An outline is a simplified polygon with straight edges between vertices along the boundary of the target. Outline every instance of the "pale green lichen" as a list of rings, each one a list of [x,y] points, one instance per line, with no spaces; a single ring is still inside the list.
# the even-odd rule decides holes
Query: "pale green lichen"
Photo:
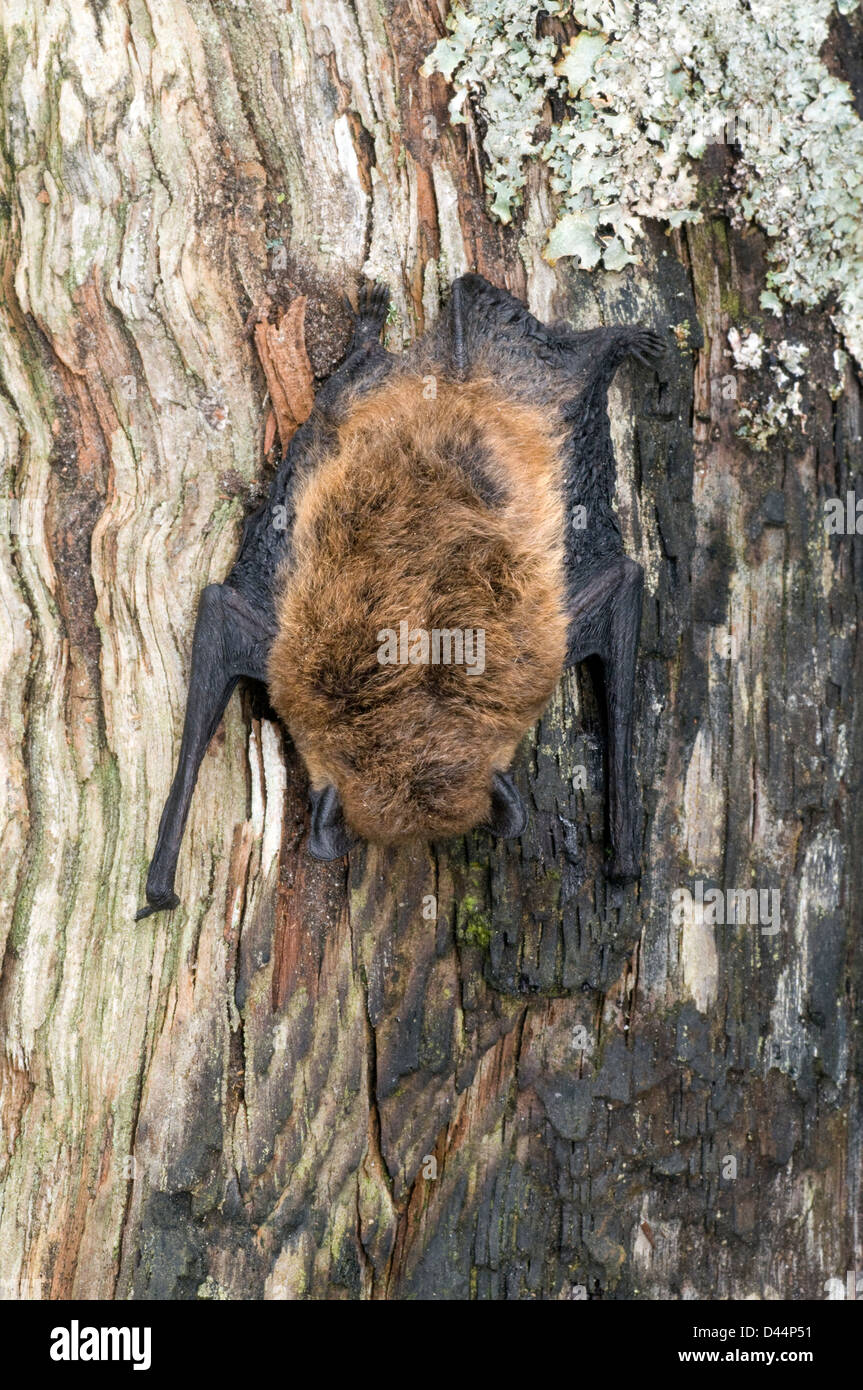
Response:
[[[751,332],[744,337],[737,328],[733,327],[727,332],[734,366],[740,370],[757,370],[761,367],[764,348],[763,339],[755,332]]]
[[[439,71],[454,83],[456,90],[448,108],[453,123],[465,123],[464,104],[469,91],[479,97],[487,128],[483,144],[491,165],[487,179],[492,211],[503,223],[511,220],[513,206],[519,206],[526,177],[525,159],[540,152],[534,137],[547,93],[561,85],[553,64],[560,51],[556,39],[536,36],[537,16],[542,7],[553,14],[563,7],[552,0],[544,6],[519,0],[476,0],[469,10],[455,5],[446,21],[451,34],[439,42],[426,62],[426,71]]]
[[[658,218],[672,225],[700,217],[695,162],[715,139],[732,139],[738,149],[737,187],[727,210],[733,217],[755,221],[771,236],[769,276],[761,307],[779,313],[784,302],[811,306],[833,298],[837,307],[834,320],[858,360],[863,360],[863,127],[847,84],[832,76],[820,58],[835,0],[661,0],[637,7],[625,0],[471,0],[454,6],[447,20],[449,33],[430,54],[425,68],[443,72],[456,88],[449,108],[454,121],[464,120],[468,95],[483,117],[488,191],[493,213],[506,222],[521,202],[531,158],[544,159],[561,202],[544,251],[549,260],[571,255],[585,268],[619,269],[635,259],[643,218]],[[573,18],[581,30],[567,45],[543,31],[542,15]],[[564,116],[542,139],[539,130],[547,97],[552,94],[563,103]],[[850,0],[839,0],[844,13],[854,7]]]
[[[739,410],[740,425],[737,432],[758,452],[764,451],[776,435],[795,426],[795,420],[804,418],[800,385],[809,351],[805,344],[783,340],[770,349],[769,368],[775,387],[763,402],[746,401]],[[727,334],[734,366],[740,371],[758,371],[769,348],[755,331],[744,335],[733,326]]]

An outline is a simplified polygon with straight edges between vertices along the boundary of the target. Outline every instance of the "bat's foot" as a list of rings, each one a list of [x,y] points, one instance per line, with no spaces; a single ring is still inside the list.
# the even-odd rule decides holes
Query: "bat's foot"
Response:
[[[606,867],[606,874],[609,879],[619,883],[624,883],[637,881],[641,875],[640,865],[637,857],[633,854],[614,854]]]
[[[388,286],[381,282],[367,282],[360,289],[356,311],[347,300],[347,306],[355,322],[352,350],[362,346],[371,341],[378,341],[386,323],[390,308],[391,298]]]
[[[173,892],[158,898],[148,896],[148,905],[140,909],[135,916],[136,921],[144,919],[158,912],[172,910],[181,904],[178,896]]]
[[[652,368],[665,355],[666,345],[664,341],[657,333],[648,329],[639,328],[634,330],[629,341],[628,349],[631,356],[647,367]]]

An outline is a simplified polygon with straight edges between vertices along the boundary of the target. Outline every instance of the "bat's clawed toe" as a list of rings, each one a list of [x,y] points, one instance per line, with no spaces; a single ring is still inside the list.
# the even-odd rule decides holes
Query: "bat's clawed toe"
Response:
[[[639,328],[633,333],[629,346],[630,354],[643,365],[649,368],[653,367],[664,357],[666,350],[666,345],[662,337],[652,330]]]
[[[370,304],[374,306],[376,312],[385,316],[388,310],[391,298],[389,287],[383,281],[376,281],[372,287],[368,295]]]
[[[381,281],[367,282],[360,289],[355,317],[355,337],[377,337],[385,326],[391,302],[391,294],[388,286]]]

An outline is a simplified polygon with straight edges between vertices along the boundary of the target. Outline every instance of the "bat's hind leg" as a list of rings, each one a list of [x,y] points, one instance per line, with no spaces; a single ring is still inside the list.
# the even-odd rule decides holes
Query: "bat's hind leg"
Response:
[[[623,555],[578,587],[572,599],[568,664],[596,655],[602,664],[608,736],[607,775],[608,822],[611,856],[607,869],[608,877],[628,882],[639,877],[639,802],[632,756],[633,715],[636,663],[643,596],[643,569],[634,561]]]
[[[479,274],[469,272],[453,282],[450,309],[451,350],[454,370],[459,377],[467,371],[486,339],[506,344],[510,350],[530,353],[552,369],[611,377],[617,366],[629,355],[646,366],[653,367],[665,352],[665,343],[659,334],[639,324],[610,326],[578,331],[562,320],[548,326],[531,314],[524,304],[507,291],[491,284]]]
[[[180,904],[173,888],[180,846],[201,761],[216,730],[238,679],[245,675],[265,682],[267,654],[273,636],[265,621],[243,595],[228,585],[210,585],[201,593],[194,635],[186,713],[178,764],[160,823],[156,847],[149,869],[146,885],[147,906],[138,911],[136,920]]]

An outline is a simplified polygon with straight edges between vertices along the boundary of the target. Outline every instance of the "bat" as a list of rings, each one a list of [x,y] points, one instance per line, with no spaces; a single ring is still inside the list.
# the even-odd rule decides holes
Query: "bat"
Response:
[[[208,585],[201,594],[192,645],[188,698],[177,768],[162,815],[139,918],[179,905],[174,885],[179,852],[200,763],[239,679],[262,681],[309,774],[309,853],[320,861],[340,858],[360,839],[381,843],[448,838],[480,826],[503,838],[522,835],[528,816],[509,769],[519,741],[538,718],[568,664],[597,659],[607,728],[608,875],[623,882],[639,877],[639,807],[632,753],[634,691],[644,572],[625,552],[613,502],[616,473],[606,397],[615,370],[629,355],[650,367],[664,351],[661,336],[637,324],[576,332],[565,322],[544,326],[516,298],[474,273],[454,281],[447,314],[407,354],[391,354],[380,343],[390,301],[386,286],[367,284],[361,291],[347,358],[318,391],[309,419],[292,436],[264,504],[247,520],[235,564],[223,583]]]

